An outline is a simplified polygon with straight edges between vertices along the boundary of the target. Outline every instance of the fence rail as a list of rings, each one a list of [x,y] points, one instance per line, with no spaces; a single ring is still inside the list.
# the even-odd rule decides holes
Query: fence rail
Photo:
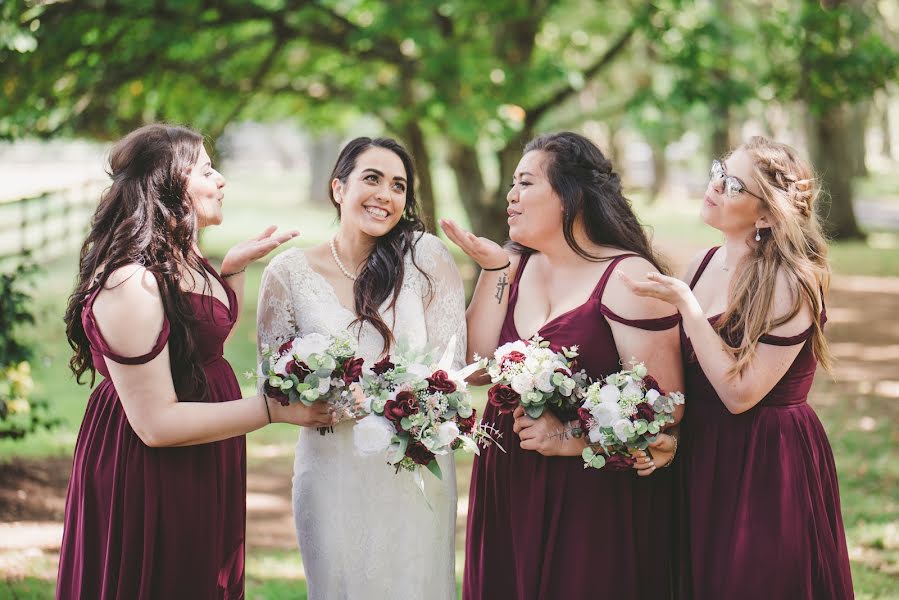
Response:
[[[6,271],[28,256],[35,262],[42,264],[71,253],[77,252],[85,236],[90,219],[104,185],[103,181],[91,180],[64,189],[48,191],[32,196],[0,202],[0,270]]]

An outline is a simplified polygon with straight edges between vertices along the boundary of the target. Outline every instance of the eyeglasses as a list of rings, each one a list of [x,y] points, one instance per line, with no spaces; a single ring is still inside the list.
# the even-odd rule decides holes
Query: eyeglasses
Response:
[[[739,193],[744,192],[760,200],[764,201],[764,199],[748,190],[745,184],[737,177],[728,175],[722,162],[718,160],[713,160],[710,172],[710,178],[713,182],[724,178],[725,187],[725,191],[728,197],[732,198],[736,197]]]

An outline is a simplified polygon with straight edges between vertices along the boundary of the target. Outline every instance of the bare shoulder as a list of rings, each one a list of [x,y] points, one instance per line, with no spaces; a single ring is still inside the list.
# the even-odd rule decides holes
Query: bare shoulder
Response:
[[[705,257],[711,249],[711,247],[703,250],[694,255],[689,264],[681,279],[689,284],[695,275]]]
[[[654,298],[635,295],[615,273],[622,272],[635,281],[645,281],[648,273],[658,273],[658,269],[644,258],[634,256],[622,260],[614,267],[615,271],[609,277],[602,298],[602,303],[608,308],[621,317],[629,319],[647,319],[663,317],[674,314],[676,310],[668,303]]]
[[[772,312],[777,318],[788,315],[792,309],[799,295],[799,291],[797,285],[784,269],[780,269],[777,274],[774,293]],[[797,314],[788,321],[774,328],[768,333],[779,336],[792,336],[801,334],[812,324],[813,316],[808,301],[802,301]]]
[[[126,265],[111,273],[102,291],[97,295],[92,311],[96,322],[106,342],[115,352],[124,356],[134,356],[144,354],[153,347],[165,320],[165,315],[159,285],[154,274],[141,265]]]

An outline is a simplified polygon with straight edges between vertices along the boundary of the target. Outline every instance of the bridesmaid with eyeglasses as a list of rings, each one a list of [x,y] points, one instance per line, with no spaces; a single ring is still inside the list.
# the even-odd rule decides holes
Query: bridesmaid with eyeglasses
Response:
[[[809,600],[853,598],[853,592],[833,454],[822,425],[807,400],[818,363],[828,370],[832,360],[823,331],[826,320],[824,301],[830,278],[826,243],[814,207],[819,191],[812,168],[790,147],[757,136],[712,166],[711,177],[701,208],[702,221],[724,233],[724,245],[700,253],[689,267],[685,281],[654,273],[639,283],[621,274],[635,294],[665,300],[677,308],[682,316],[682,345],[685,361],[686,396],[689,400],[680,438],[686,522],[679,587],[680,597],[701,600],[724,599]]]

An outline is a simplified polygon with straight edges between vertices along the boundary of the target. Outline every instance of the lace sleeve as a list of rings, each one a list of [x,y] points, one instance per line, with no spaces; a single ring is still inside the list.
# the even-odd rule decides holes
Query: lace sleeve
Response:
[[[257,310],[257,359],[261,359],[261,353],[264,346],[276,348],[295,335],[298,330],[298,324],[295,317],[293,303],[288,279],[289,273],[284,267],[285,262],[278,257],[265,270],[261,281]]]
[[[455,334],[454,368],[460,368],[465,365],[467,348],[467,335],[464,288],[458,268],[446,246],[435,236],[425,233],[416,245],[416,257],[420,267],[426,271],[431,280],[430,286],[424,280],[422,290],[427,336],[430,346],[435,347],[442,353]]]

